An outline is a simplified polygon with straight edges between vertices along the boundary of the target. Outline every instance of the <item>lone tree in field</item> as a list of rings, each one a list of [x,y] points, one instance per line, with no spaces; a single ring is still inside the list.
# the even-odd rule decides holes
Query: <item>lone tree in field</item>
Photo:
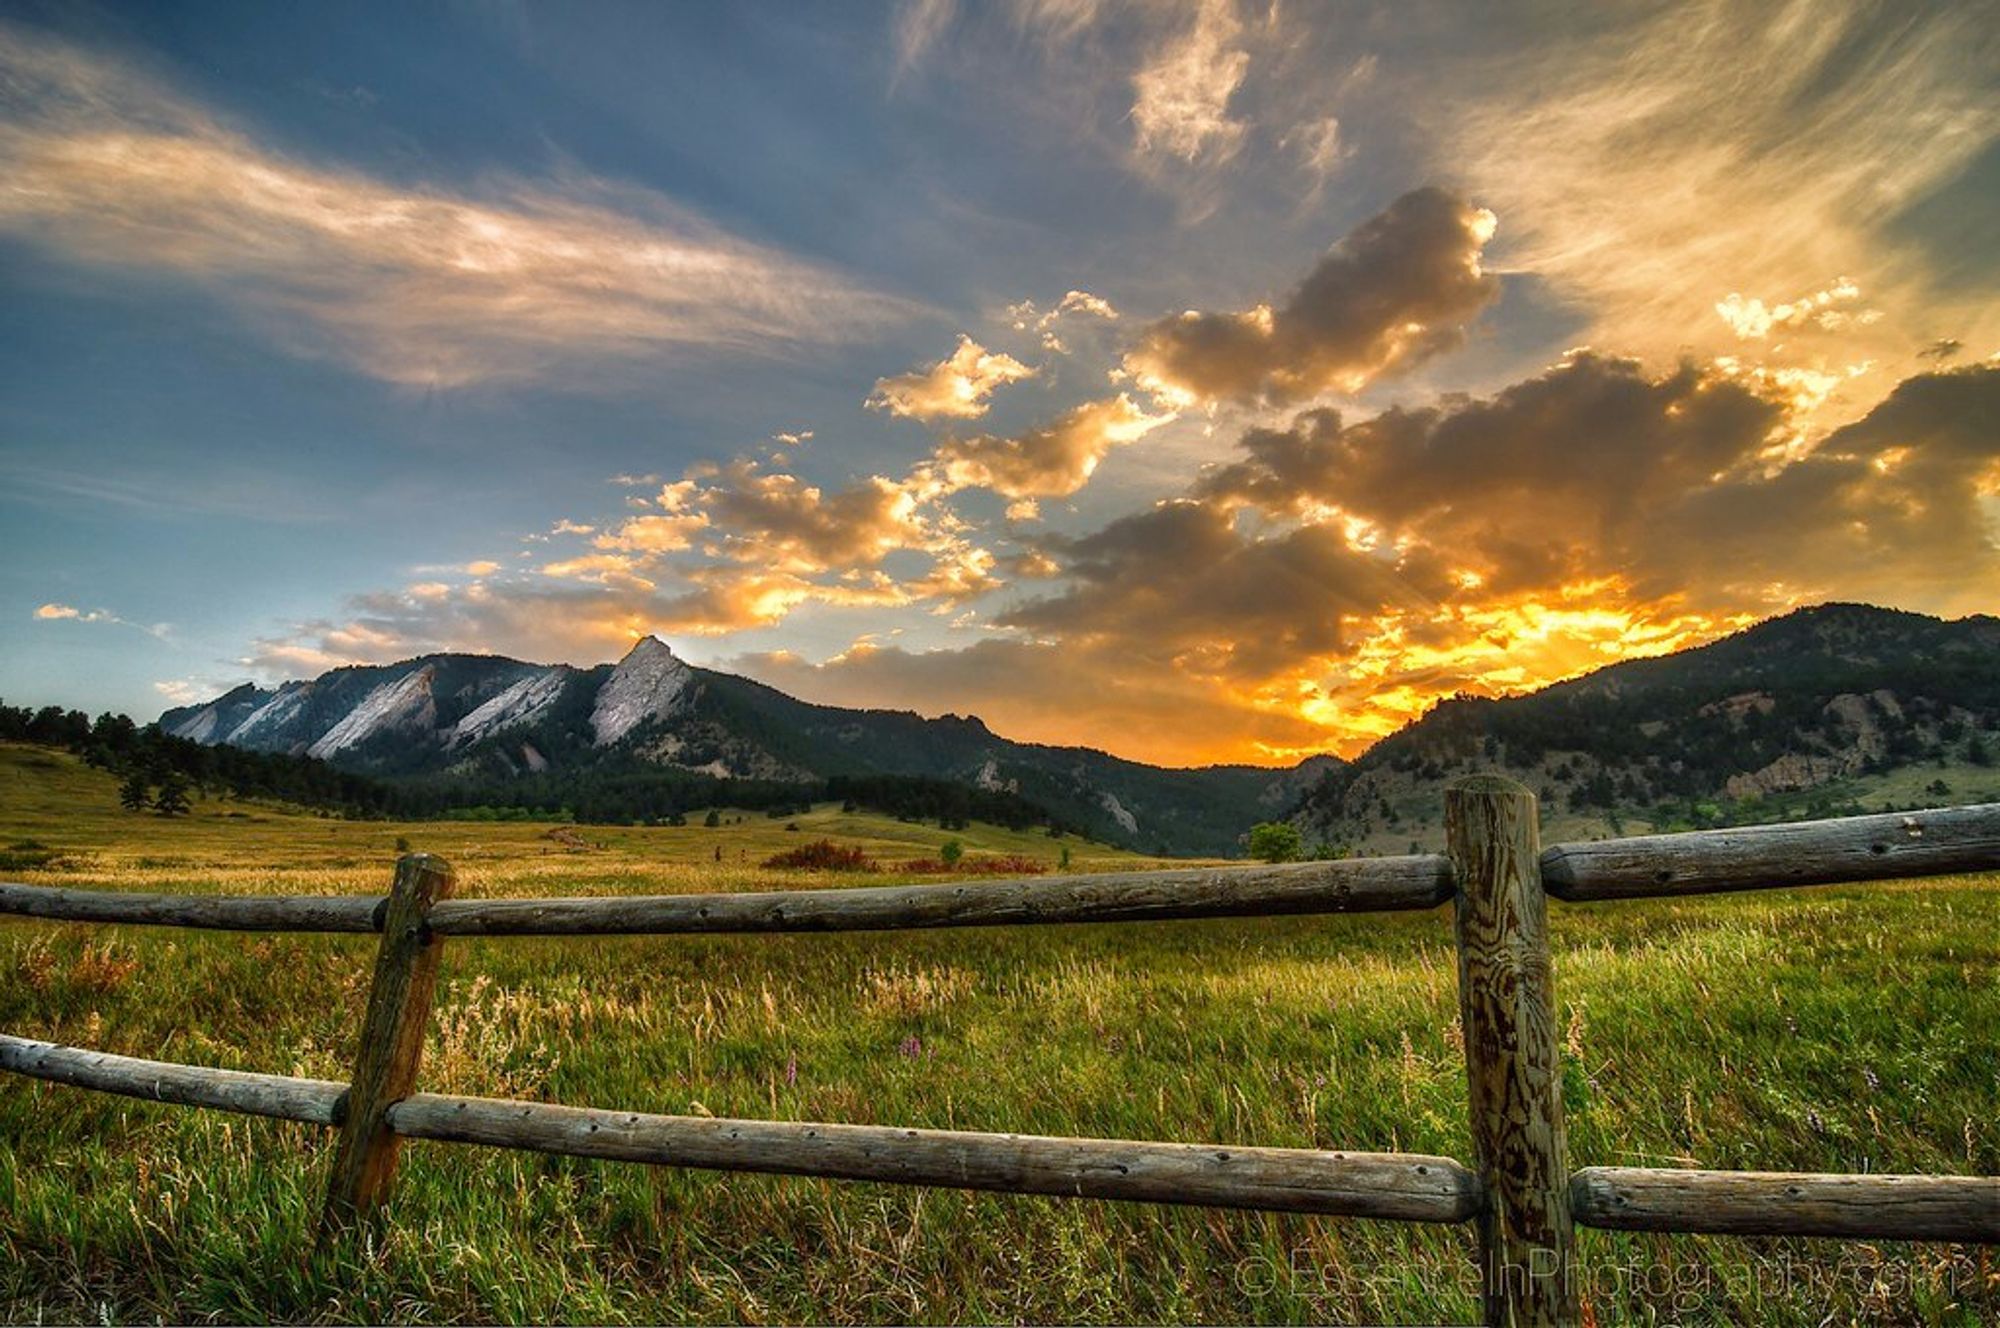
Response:
[[[144,810],[151,804],[151,793],[149,785],[143,774],[136,771],[126,777],[119,789],[119,803],[125,810],[136,813]]]
[[[152,804],[159,815],[168,817],[189,814],[192,809],[189,793],[189,784],[185,777],[173,772],[162,780],[158,791]]]
[[[1288,862],[1298,858],[1303,848],[1302,836],[1297,827],[1287,822],[1263,822],[1253,827],[1248,836],[1248,847],[1252,856],[1270,862]]]

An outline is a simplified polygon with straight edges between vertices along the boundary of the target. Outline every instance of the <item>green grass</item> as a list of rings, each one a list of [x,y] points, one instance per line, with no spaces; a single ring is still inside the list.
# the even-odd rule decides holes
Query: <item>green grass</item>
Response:
[[[1471,1321],[1470,1234],[1456,1229],[699,1173],[411,1143],[380,1244],[311,1247],[330,1135],[312,1128],[151,1104],[0,1077],[0,1319],[19,1320],[638,1321]],[[1449,918],[1439,914],[840,936],[451,941],[422,1079],[426,1088],[638,1110],[1469,1155]],[[2000,878],[1555,908],[1555,979],[1569,1047],[1565,1083],[1573,1162],[1851,1171],[2000,1172]],[[398,835],[463,865],[468,893],[740,888],[772,882],[761,857],[825,833],[889,860],[933,855],[943,841],[1054,860],[1057,842],[976,826],[958,835],[820,808],[793,833],[759,815],[719,829],[576,830],[591,847],[573,852],[538,826],[350,823],[214,802],[185,822],[117,812],[111,781],[53,753],[0,746],[0,846],[31,839],[54,856],[12,878],[118,889],[381,891]],[[0,926],[0,1030],[183,1062],[343,1079],[365,994],[372,938],[252,936],[12,922]],[[1964,1247],[1583,1234],[1595,1322],[1984,1323],[2000,1311],[1992,1264]],[[1068,839],[1079,866],[1117,868],[1145,860]],[[787,877],[794,884],[855,884],[901,876]]]

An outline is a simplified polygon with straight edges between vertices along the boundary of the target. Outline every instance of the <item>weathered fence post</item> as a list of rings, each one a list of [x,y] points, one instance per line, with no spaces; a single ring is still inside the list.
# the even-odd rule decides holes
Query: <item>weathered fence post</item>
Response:
[[[1487,1193],[1479,1225],[1484,1315],[1488,1325],[1574,1325],[1577,1317],[1573,1270],[1573,1236],[1544,891],[1540,871],[1536,798],[1524,787],[1497,776],[1471,776],[1451,783],[1444,798],[1448,850],[1457,879],[1456,920],[1461,1006],[1475,1165]]]
[[[381,939],[341,1130],[332,1165],[321,1227],[322,1239],[370,1212],[384,1200],[396,1167],[399,1139],[387,1123],[387,1107],[412,1092],[429,1020],[441,942],[427,927],[430,906],[452,893],[453,874],[444,860],[424,853],[400,857],[383,917]]]

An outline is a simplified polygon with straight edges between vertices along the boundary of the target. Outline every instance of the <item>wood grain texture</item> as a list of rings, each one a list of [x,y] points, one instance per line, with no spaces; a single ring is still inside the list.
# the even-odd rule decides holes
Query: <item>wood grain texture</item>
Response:
[[[665,1165],[1099,1199],[1116,1199],[1447,1223],[1466,1220],[1478,1207],[1477,1179],[1456,1161],[1420,1155],[1352,1153],[945,1131],[875,1126],[683,1117],[418,1093],[390,1108],[389,1120],[396,1132],[410,1137]]]
[[[135,893],[0,883],[0,913],[56,920],[250,931],[369,933],[379,930],[379,918],[386,901],[381,896],[236,896]]]
[[[183,1065],[104,1053],[0,1034],[0,1070],[61,1084],[149,1100],[327,1125],[338,1124],[343,1115],[348,1085],[328,1081]]]
[[[1473,776],[1451,783],[1444,798],[1447,841],[1458,884],[1455,920],[1475,1167],[1487,1199],[1480,1221],[1483,1306],[1487,1324],[1570,1325],[1578,1321],[1573,1279],[1573,1243],[1545,897],[1540,884],[1536,801],[1523,786],[1494,776]]]
[[[1572,1205],[1577,1221],[1593,1227],[1649,1231],[1920,1240],[2000,1244],[2000,1178],[1909,1175],[1844,1175],[1600,1167],[1580,1169],[1572,1179]]]
[[[1541,866],[1546,891],[1565,901],[1588,901],[1906,878],[1962,872],[2000,870],[2000,803],[1964,807],[1557,845],[1542,853]]]
[[[385,1197],[396,1168],[399,1139],[386,1120],[389,1106],[413,1090],[430,1016],[435,979],[442,944],[425,923],[435,902],[448,896],[454,884],[451,870],[443,860],[423,853],[400,858],[389,898],[365,1018],[359,1038],[347,1112],[332,1165],[321,1233],[326,1236],[378,1208]]]
[[[817,932],[1089,922],[1123,922],[1233,916],[1407,910],[1435,907],[1451,899],[1450,865],[1436,855],[923,885],[696,895],[470,900],[443,902],[431,914],[431,927],[443,935],[683,934],[739,932]]]

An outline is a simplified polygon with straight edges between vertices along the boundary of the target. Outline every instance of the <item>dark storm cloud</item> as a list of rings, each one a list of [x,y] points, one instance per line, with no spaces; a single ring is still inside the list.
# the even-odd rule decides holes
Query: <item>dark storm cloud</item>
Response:
[[[1949,603],[1954,607],[1991,608],[1990,589],[2000,572],[1992,525],[1992,505],[2000,493],[2000,367],[1991,363],[1907,378],[1867,416],[1830,434],[1810,455],[1771,474],[1745,474],[1686,491],[1634,545],[1634,561],[1660,583],[1726,586],[1760,573],[1773,579],[1848,587],[1886,599]]]
[[[1582,578],[1617,574],[1645,594],[1738,595],[1761,584],[1830,588],[1895,578],[1928,584],[1994,566],[1981,494],[1993,491],[2000,452],[2000,369],[1983,366],[1911,377],[1862,420],[1839,429],[1802,457],[1782,449],[1788,409],[1762,384],[1690,364],[1655,378],[1631,361],[1581,355],[1485,400],[1419,410],[1394,410],[1349,426],[1331,409],[1305,412],[1287,430],[1253,429],[1240,441],[1245,458],[1205,474],[1190,490],[1194,501],[1223,509],[1253,508],[1273,518],[1310,518],[1329,509],[1373,523],[1395,545],[1446,550],[1490,592],[1547,587]]]
[[[1393,606],[1421,604],[1443,588],[1429,559],[1418,557],[1400,566],[1352,546],[1337,527],[1313,524],[1262,539],[1241,533],[1227,509],[1195,501],[1174,501],[1122,519],[1062,548],[1070,587],[1062,594],[1027,602],[999,616],[1000,624],[1067,640],[1120,640],[1134,656],[1178,662],[1199,671],[1248,678],[1266,676],[1302,659],[1338,655],[1347,649],[1342,619],[1373,616]]]
[[[1537,377],[1507,387],[1492,398],[1419,409],[1395,409],[1350,426],[1331,408],[1302,413],[1288,430],[1253,429],[1240,441],[1247,458],[1206,474],[1194,487],[1198,497],[1249,503],[1272,513],[1295,514],[1317,504],[1330,504],[1389,523],[1403,523],[1432,512],[1502,498],[1532,501],[1547,493],[1591,510],[1614,508],[1706,478],[1757,453],[1783,419],[1783,407],[1743,385],[1687,363],[1662,377],[1648,377],[1638,363],[1583,353]]]
[[[1261,306],[1239,313],[1190,312],[1153,323],[1126,358],[1126,367],[1142,384],[1204,400],[1289,402],[1330,390],[1356,391],[1384,373],[1405,369],[1462,343],[1466,325],[1499,295],[1499,279],[1480,270],[1480,253],[1495,224],[1492,215],[1439,188],[1427,187],[1406,194],[1337,243],[1280,307]]]

